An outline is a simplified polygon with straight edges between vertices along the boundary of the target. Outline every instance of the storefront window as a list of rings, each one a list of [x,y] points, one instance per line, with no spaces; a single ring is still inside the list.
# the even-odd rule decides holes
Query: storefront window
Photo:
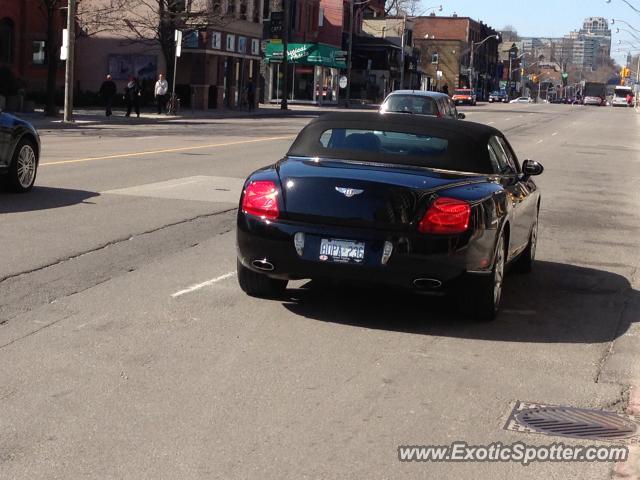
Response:
[[[46,58],[46,52],[45,48],[46,44],[45,41],[33,41],[32,44],[32,61],[34,65],[44,65]]]
[[[11,19],[5,18],[0,21],[0,63],[12,63],[13,58],[14,25]]]
[[[294,64],[289,63],[289,100],[302,102],[333,103],[337,102],[338,96],[338,69],[318,66]],[[282,98],[283,90],[283,78],[282,63],[270,63],[270,101],[278,101]]]

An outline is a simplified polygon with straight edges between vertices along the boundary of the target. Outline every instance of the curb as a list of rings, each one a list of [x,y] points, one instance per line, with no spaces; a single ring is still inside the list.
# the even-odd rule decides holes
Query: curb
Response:
[[[613,480],[640,480],[640,446],[636,445],[629,445],[629,456],[626,462],[618,462],[614,467],[611,478]],[[629,394],[629,399],[626,413],[633,415],[640,415],[640,387],[631,387]]]

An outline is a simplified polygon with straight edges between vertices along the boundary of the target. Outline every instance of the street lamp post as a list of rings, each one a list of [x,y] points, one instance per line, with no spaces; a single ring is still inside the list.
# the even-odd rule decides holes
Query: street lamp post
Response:
[[[632,36],[635,40],[640,41],[640,37],[639,37],[632,32],[632,31],[625,29],[616,28],[616,33],[620,33],[621,31],[627,33]]]
[[[640,33],[640,30],[639,30],[629,23],[627,21],[619,19],[611,19],[610,22],[613,26],[617,22],[623,23],[633,30],[639,33]]]
[[[354,19],[354,8],[355,4],[354,0],[349,1],[350,5],[349,25],[350,23],[349,32],[348,56],[347,69],[347,83],[345,99],[345,107],[349,107],[350,98],[351,90],[351,82],[352,60]]]
[[[69,0],[67,10],[67,56],[65,68],[65,84],[64,107],[63,122],[73,122],[73,98],[74,76],[74,62],[75,56],[74,52],[75,42],[75,14],[76,0]],[[49,61],[54,61],[54,59],[49,59]]]
[[[498,34],[490,35],[486,37],[486,38],[479,42],[475,42],[471,41],[470,56],[469,77],[470,75],[470,86],[472,93],[475,92],[474,69],[474,52],[475,48],[483,44],[490,39],[494,37],[497,41],[500,38]]]
[[[282,37],[283,47],[283,56],[282,60],[283,74],[283,83],[281,104],[280,106],[281,110],[288,110],[289,81],[288,72],[288,49],[289,27],[289,0],[283,0],[283,33]],[[277,82],[276,87],[277,89]]]
[[[640,10],[632,4],[627,0],[621,0],[625,3],[632,9],[637,13],[640,14]],[[607,4],[611,4],[611,0],[605,0]]]

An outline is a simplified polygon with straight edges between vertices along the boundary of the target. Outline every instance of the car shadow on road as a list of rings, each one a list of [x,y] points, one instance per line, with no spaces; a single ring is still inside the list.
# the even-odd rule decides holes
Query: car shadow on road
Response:
[[[476,322],[455,311],[455,302],[444,298],[427,297],[380,288],[370,289],[359,287],[337,288],[325,285],[317,286],[310,282],[299,289],[287,291],[291,298],[284,302],[285,308],[298,315],[317,320],[368,328],[428,335],[499,341],[545,343],[597,343],[610,341],[625,333],[631,322],[632,312],[640,307],[640,292],[633,290],[628,280],[623,276],[605,271],[558,263],[537,261],[533,273],[527,275],[511,273],[506,277],[502,309],[495,321],[488,323]]]
[[[35,186],[30,192],[22,194],[7,193],[6,189],[0,188],[0,214],[5,213],[13,213],[43,210],[59,208],[87,202],[88,199],[99,196],[98,192],[70,189]]]

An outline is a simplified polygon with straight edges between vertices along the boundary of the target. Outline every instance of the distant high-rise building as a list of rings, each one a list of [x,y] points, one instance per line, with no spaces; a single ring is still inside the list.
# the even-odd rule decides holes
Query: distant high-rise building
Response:
[[[584,20],[582,28],[578,31],[580,41],[584,43],[577,43],[577,50],[583,52],[582,59],[582,67],[595,69],[604,64],[604,61],[610,57],[611,49],[611,32],[607,18],[602,17],[589,17]]]
[[[588,17],[584,21],[581,29],[570,32],[562,38],[528,37],[522,38],[523,50],[529,57],[537,60],[543,57],[546,62],[557,62],[563,69],[572,64],[581,69],[594,69],[602,65],[610,57],[611,45],[611,33],[607,19],[602,17]]]

